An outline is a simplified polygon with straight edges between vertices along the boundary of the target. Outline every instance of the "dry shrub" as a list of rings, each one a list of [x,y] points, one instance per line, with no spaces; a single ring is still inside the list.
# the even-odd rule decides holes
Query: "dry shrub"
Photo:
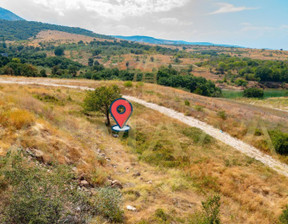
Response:
[[[87,164],[81,163],[77,168],[78,172],[77,172],[79,177],[84,177],[88,182],[94,186],[103,186],[107,180],[108,175],[102,167],[97,164],[93,167],[92,164]]]
[[[13,126],[17,129],[21,129],[21,128],[29,126],[33,124],[35,120],[35,119],[34,115],[29,112],[25,110],[15,110],[7,113],[7,118],[8,124],[14,125]]]

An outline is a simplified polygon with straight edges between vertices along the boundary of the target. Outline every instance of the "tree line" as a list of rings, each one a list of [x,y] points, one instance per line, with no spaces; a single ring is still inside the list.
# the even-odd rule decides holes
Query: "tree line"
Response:
[[[288,65],[287,61],[267,60],[263,60],[247,58],[241,58],[234,56],[232,56],[222,54],[220,55],[210,57],[207,61],[201,62],[196,65],[201,66],[205,66],[210,68],[210,71],[214,72],[220,75],[224,75],[233,82],[238,78],[241,78],[248,81],[269,82],[269,81],[274,82],[288,82]]]

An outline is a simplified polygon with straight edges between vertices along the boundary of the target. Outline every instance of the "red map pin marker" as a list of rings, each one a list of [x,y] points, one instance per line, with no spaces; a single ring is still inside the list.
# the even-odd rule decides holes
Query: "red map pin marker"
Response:
[[[110,112],[113,118],[116,122],[118,126],[122,129],[123,128],[130,117],[133,111],[133,108],[131,103],[127,100],[123,98],[118,98],[120,99],[117,99],[113,102],[112,103],[110,107]]]

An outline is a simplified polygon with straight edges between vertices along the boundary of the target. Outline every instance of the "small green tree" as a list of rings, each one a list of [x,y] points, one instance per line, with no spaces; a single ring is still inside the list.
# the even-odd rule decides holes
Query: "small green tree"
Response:
[[[88,66],[92,67],[94,63],[94,59],[93,58],[89,58],[88,61]]]
[[[42,69],[40,72],[40,76],[43,77],[47,77],[47,74],[45,69]]]
[[[64,49],[62,47],[58,47],[54,50],[54,54],[57,56],[63,56],[64,54]]]
[[[74,78],[77,74],[78,69],[77,66],[73,65],[70,65],[68,68],[70,75],[71,73]]]
[[[2,43],[3,48],[7,48],[6,41],[5,43],[5,38],[3,36]]]
[[[193,71],[193,65],[189,65],[188,70],[189,73]]]
[[[103,113],[106,117],[106,125],[109,126],[111,125],[110,120],[109,111],[111,103],[118,98],[122,97],[121,96],[119,87],[117,85],[114,85],[110,86],[104,86],[97,88],[93,91],[88,92],[84,101],[83,107],[85,111],[97,111]]]

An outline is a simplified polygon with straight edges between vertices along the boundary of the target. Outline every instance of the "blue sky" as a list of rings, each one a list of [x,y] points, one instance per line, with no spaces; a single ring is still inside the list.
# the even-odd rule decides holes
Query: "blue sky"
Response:
[[[71,26],[77,26],[89,29],[99,33],[115,35],[146,35],[161,38],[177,40],[196,41],[204,41],[222,44],[231,44],[254,48],[288,49],[288,0],[216,0],[20,0],[2,0],[0,6],[9,9],[25,19]]]

